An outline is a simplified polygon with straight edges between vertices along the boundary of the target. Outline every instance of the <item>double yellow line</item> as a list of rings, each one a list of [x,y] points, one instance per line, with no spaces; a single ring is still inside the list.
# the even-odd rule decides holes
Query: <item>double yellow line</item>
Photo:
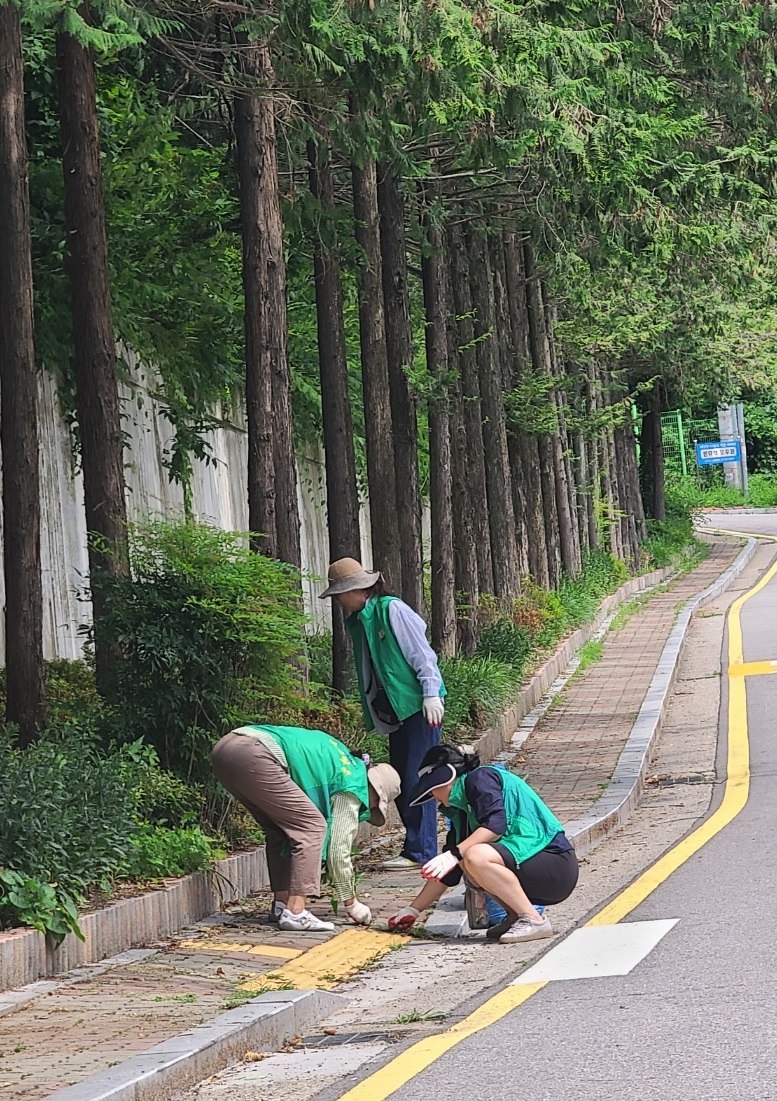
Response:
[[[727,778],[723,799],[713,814],[642,874],[585,924],[589,926],[611,925],[622,921],[671,875],[735,818],[744,807],[748,799],[750,775],[745,677],[729,673],[727,769]],[[384,1101],[423,1070],[464,1040],[498,1021],[544,988],[547,982],[507,986],[457,1024],[438,1034],[421,1039],[343,1095],[339,1101]],[[728,668],[744,665],[741,622],[741,610],[744,604],[764,588],[777,573],[776,561],[757,584],[733,603],[728,614]]]

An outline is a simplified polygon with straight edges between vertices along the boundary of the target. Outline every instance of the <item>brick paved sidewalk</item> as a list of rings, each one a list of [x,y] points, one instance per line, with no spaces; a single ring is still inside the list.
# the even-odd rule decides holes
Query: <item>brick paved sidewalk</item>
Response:
[[[708,556],[699,566],[658,591],[634,600],[635,613],[628,617],[628,604],[617,619],[605,637],[601,657],[572,679],[528,739],[511,765],[537,790],[562,822],[570,822],[585,812],[605,789],[640,709],[665,644],[683,604],[713,583],[734,559],[742,546],[732,541],[714,541]]]
[[[134,961],[102,970],[99,965],[77,981],[67,981],[0,1019],[0,1101],[38,1101],[62,1086],[72,1084],[215,1016],[244,995],[239,990],[247,981],[257,989],[282,982],[284,966],[304,966],[308,956],[323,984],[331,986],[349,972],[346,948],[352,941],[341,937],[285,935],[265,921],[270,898],[265,894],[200,924],[149,954],[136,953]],[[740,546],[732,541],[714,543],[707,560],[664,590],[653,594],[624,624],[606,635],[601,658],[573,679],[524,745],[514,766],[539,792],[563,821],[570,821],[590,806],[607,783],[639,709],[663,647],[682,604],[717,578],[734,558]],[[363,860],[359,895],[371,906],[378,928],[399,907],[410,902],[421,884],[417,872],[380,873],[375,856]],[[322,916],[332,917],[325,899],[312,908]],[[338,934],[354,928],[341,917],[335,921]],[[385,936],[386,946],[377,945],[376,954],[391,949]]]

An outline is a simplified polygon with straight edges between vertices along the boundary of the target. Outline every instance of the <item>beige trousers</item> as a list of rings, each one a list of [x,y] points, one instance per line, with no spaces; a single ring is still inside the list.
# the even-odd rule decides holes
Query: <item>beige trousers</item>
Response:
[[[273,892],[288,892],[293,895],[316,896],[321,894],[321,869],[323,848],[326,834],[326,820],[306,794],[293,781],[268,748],[252,736],[230,732],[218,742],[212,751],[212,767],[217,779],[248,811],[264,830],[269,877]],[[291,858],[283,854],[288,844]]]

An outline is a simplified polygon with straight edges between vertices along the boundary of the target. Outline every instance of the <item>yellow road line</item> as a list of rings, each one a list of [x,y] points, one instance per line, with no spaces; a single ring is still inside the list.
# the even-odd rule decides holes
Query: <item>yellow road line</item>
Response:
[[[614,924],[622,920],[707,842],[734,819],[746,804],[749,791],[749,746],[747,724],[745,679],[741,675],[729,678],[727,781],[723,801],[713,815],[631,884],[587,923],[588,926]],[[343,1095],[339,1101],[382,1101],[463,1040],[500,1020],[546,986],[546,982],[511,986],[501,990],[461,1022],[440,1033],[417,1042]],[[745,602],[762,590],[777,573],[776,561],[761,580],[733,603],[729,612],[729,665],[743,664],[743,650],[740,611]]]
[[[734,530],[715,528],[708,528],[700,526],[696,529],[700,534],[715,534],[739,536],[743,538],[750,538],[765,541],[773,541],[777,540],[777,535],[771,535],[760,533],[753,533]]]
[[[185,940],[178,943],[178,948],[188,950],[229,954],[230,953],[241,953],[291,961],[303,954],[303,950],[269,945],[242,944],[227,942],[200,940]]]
[[[623,919],[676,870],[735,818],[746,804],[749,792],[749,749],[745,677],[729,675],[727,779],[723,799],[714,813],[694,831],[675,846],[589,921],[588,925],[613,924]],[[763,589],[777,573],[777,561],[770,568],[757,584],[733,603],[728,614],[729,638],[728,647],[729,667],[743,664],[743,645],[740,612],[745,603]]]
[[[761,661],[738,664],[729,666],[728,671],[729,677],[739,676],[739,677],[777,673],[777,661]]]
[[[282,988],[307,989],[320,988],[329,989],[361,970],[396,948],[408,942],[409,937],[364,929],[347,929],[326,942],[314,946],[288,965],[269,975],[257,975],[240,984],[240,988],[249,992]]]

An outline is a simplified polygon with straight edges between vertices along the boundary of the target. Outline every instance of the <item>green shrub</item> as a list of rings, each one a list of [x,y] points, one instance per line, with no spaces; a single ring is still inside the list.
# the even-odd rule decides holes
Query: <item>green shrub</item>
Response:
[[[516,627],[511,618],[501,617],[483,628],[479,633],[477,645],[477,656],[494,658],[520,672],[524,668],[531,649],[531,636],[525,627]]]
[[[143,880],[187,875],[205,868],[216,854],[212,840],[196,825],[172,828],[163,823],[152,824],[141,821],[131,839],[131,850],[122,871],[122,877]]]
[[[109,892],[112,881],[123,878],[152,878],[183,875],[204,867],[214,853],[214,845],[196,821],[203,805],[203,791],[188,786],[161,767],[153,748],[138,742],[123,746],[101,747],[94,736],[68,728],[48,731],[39,741],[23,751],[13,747],[14,729],[0,729],[0,803],[4,810],[0,826],[0,928],[24,923],[48,933],[57,941],[69,931],[77,932],[77,903],[94,888]]]
[[[134,528],[131,534],[132,577],[104,579],[100,582],[108,606],[101,627],[122,656],[107,701],[114,721],[110,732],[122,742],[143,738],[154,746],[164,767],[187,779],[209,780],[211,747],[220,735],[242,722],[274,719],[280,706],[298,691],[304,617],[298,590],[298,576],[291,567],[250,551],[243,537],[204,525],[155,523]]]
[[[133,786],[126,782],[128,761],[123,751],[99,751],[87,735],[48,735],[24,751],[13,748],[13,729],[0,731],[0,805],[4,810],[0,824],[0,922],[6,926],[25,922],[60,939],[71,925],[76,900],[95,884],[104,884],[119,874],[131,850],[131,839],[135,829]]]
[[[641,546],[651,565],[660,568],[671,564],[682,554],[694,548],[700,549],[701,545],[694,539],[692,523],[690,519],[677,517],[673,517],[665,521],[647,520],[648,536]]]
[[[135,801],[133,787],[126,782],[127,760],[124,750],[99,751],[87,736],[46,736],[23,752],[12,748],[12,731],[6,728],[0,736],[0,805],[4,809],[0,823],[0,865],[57,885],[72,894],[80,894],[93,884],[109,880],[122,866],[130,850],[130,838],[134,830]]]
[[[739,507],[745,503],[741,492],[721,482],[700,483],[695,476],[667,478],[666,489],[666,509],[668,518],[693,519],[695,513],[700,509],[716,507],[723,508]]]
[[[752,474],[749,479],[749,487],[748,504],[753,507],[764,508],[769,508],[777,506],[777,476],[773,474]]]
[[[161,767],[156,750],[141,739],[125,746],[125,780],[132,788],[136,815],[141,820],[152,823],[163,822],[176,827],[196,824],[201,821],[205,807],[206,795],[204,787],[183,781],[177,776]]]
[[[442,660],[440,664],[447,691],[445,723],[446,736],[461,731],[468,731],[488,728],[514,700],[521,678],[519,671],[497,659],[483,656],[470,659],[458,657]]]
[[[333,676],[332,671],[332,645],[333,641],[331,632],[309,634],[306,639],[309,670],[309,675],[311,683],[331,688]]]

